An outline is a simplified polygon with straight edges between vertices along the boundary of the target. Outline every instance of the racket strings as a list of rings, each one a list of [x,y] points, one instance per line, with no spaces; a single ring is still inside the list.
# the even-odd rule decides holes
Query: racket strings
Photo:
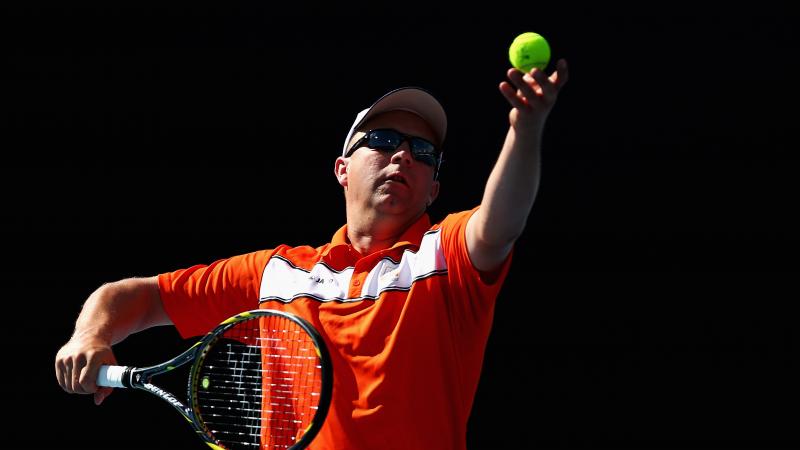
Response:
[[[227,402],[236,401],[237,398],[244,396],[248,398],[262,398],[262,394],[256,394],[248,393],[243,395],[240,391],[244,388],[250,386],[250,389],[255,392],[264,392],[261,388],[262,384],[240,384],[235,387],[219,386],[216,387],[222,391],[216,393],[220,396],[229,396],[229,398],[209,398],[210,401],[223,401]],[[284,394],[288,394],[285,398],[296,398],[289,395],[296,392],[293,390],[281,390],[276,388],[268,389],[268,390],[277,395]],[[293,389],[312,389],[316,386],[292,386]],[[315,396],[320,394],[317,392],[311,392],[310,395]],[[271,398],[282,398],[272,394]],[[232,392],[224,392],[224,390],[229,390]]]
[[[313,340],[298,324],[281,316],[268,316],[237,323],[210,349],[198,372],[196,396],[198,411],[211,433],[227,448],[285,449],[294,445],[311,423],[318,408],[321,390],[321,363]]]

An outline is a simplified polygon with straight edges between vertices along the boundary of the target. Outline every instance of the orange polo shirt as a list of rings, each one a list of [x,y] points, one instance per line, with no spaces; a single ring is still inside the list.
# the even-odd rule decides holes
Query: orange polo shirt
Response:
[[[184,338],[205,334],[225,318],[248,309],[265,308],[287,311],[305,318],[321,333],[329,349],[334,369],[334,385],[331,405],[325,422],[311,449],[466,449],[466,427],[479,379],[486,343],[491,329],[495,300],[507,273],[511,257],[493,274],[480,273],[472,265],[466,248],[465,230],[468,219],[476,209],[448,215],[441,223],[433,226],[425,214],[390,248],[363,257],[348,244],[346,224],[336,232],[330,243],[317,248],[280,246],[271,250],[259,251],[159,275],[159,286],[164,308]]]

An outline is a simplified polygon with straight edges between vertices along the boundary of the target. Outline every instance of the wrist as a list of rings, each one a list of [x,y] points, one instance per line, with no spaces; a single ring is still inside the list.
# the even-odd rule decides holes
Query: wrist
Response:
[[[543,131],[543,127],[535,127],[527,126],[523,127],[517,126],[512,126],[509,131],[510,136],[515,145],[523,147],[534,147],[539,148],[542,140]]]

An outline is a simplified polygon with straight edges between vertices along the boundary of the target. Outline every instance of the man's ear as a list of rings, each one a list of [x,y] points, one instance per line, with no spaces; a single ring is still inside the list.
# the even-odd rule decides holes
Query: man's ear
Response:
[[[335,162],[334,172],[337,179],[340,185],[346,188],[348,185],[348,172],[347,170],[349,162],[349,158],[338,157]]]

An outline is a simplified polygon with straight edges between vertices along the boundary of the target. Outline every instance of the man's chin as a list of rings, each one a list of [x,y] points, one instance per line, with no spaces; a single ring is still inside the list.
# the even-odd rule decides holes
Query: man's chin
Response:
[[[382,213],[386,214],[401,215],[411,215],[415,209],[410,199],[404,196],[392,195],[391,193],[387,193],[380,196],[376,205],[376,209]]]

